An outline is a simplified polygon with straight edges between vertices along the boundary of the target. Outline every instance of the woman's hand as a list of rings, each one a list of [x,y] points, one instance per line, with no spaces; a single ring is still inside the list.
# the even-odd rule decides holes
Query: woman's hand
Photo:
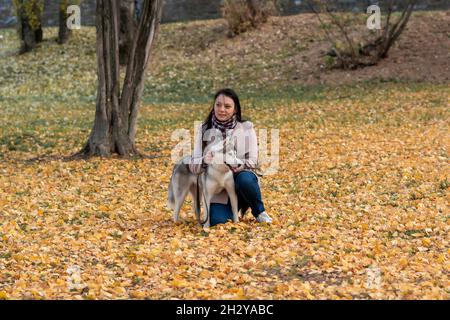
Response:
[[[233,173],[237,173],[243,170],[244,169],[244,165],[242,164],[237,167],[231,167],[231,170]]]

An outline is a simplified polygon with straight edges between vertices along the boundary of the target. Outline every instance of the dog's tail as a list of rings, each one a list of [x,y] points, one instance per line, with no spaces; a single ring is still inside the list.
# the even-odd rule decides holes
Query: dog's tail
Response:
[[[170,209],[175,210],[175,198],[173,190],[173,180],[171,177],[168,190],[168,196],[167,207]]]

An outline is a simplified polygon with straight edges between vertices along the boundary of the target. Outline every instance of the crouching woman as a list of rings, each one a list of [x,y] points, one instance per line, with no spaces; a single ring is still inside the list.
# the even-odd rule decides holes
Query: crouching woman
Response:
[[[189,168],[192,173],[197,174],[204,172],[213,159],[213,155],[211,151],[207,151],[209,144],[214,142],[214,138],[208,137],[206,133],[215,132],[221,134],[223,139],[230,135],[234,141],[236,153],[236,158],[240,159],[243,164],[235,168],[232,168],[235,185],[235,189],[238,199],[238,207],[243,214],[250,208],[253,215],[258,222],[272,223],[272,220],[267,213],[264,206],[260,189],[259,178],[256,174],[256,170],[258,154],[258,148],[256,135],[252,122],[243,120],[241,116],[241,106],[237,95],[232,89],[222,89],[217,92],[214,97],[214,103],[206,119],[197,129],[195,140],[194,151]],[[210,226],[225,223],[233,217],[230,200],[226,191],[225,190],[213,196],[210,205]]]

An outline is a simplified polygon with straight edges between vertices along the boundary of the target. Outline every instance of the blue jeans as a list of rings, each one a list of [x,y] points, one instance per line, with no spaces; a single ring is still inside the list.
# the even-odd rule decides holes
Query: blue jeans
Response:
[[[238,199],[238,210],[241,209],[243,214],[251,207],[252,213],[256,218],[261,213],[265,211],[264,205],[262,201],[261,192],[258,184],[256,175],[252,172],[246,171],[241,171],[234,175],[235,188]],[[229,220],[232,220],[233,215],[230,200],[228,197],[228,204],[215,203],[211,203],[210,208],[210,225],[213,226],[217,224],[225,223]]]

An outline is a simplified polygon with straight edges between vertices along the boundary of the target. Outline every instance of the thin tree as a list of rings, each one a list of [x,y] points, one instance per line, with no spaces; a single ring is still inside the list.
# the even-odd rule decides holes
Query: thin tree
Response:
[[[21,44],[19,53],[21,54],[32,51],[40,41],[41,43],[43,39],[43,33],[41,21],[41,16],[43,11],[44,5],[43,0],[14,0],[13,3],[16,10],[16,14],[18,22],[17,28],[19,37]]]
[[[66,43],[69,39],[72,33],[71,29],[68,28],[67,24],[68,14],[67,10],[70,5],[79,5],[81,4],[81,0],[60,0],[59,5],[59,21],[58,42],[59,44],[63,44]]]
[[[145,77],[151,54],[151,50],[154,45],[158,32],[161,19],[163,0],[144,0],[142,12],[137,30],[134,37],[129,57],[126,66],[125,78],[122,90],[120,90],[119,67],[119,16],[120,4],[118,0],[97,0],[96,16],[97,30],[97,38],[96,42],[98,71],[98,84],[96,110],[93,128],[87,142],[82,150],[76,155],[95,156],[109,156],[114,153],[124,157],[128,157],[139,154],[135,144],[139,106],[143,91]]]
[[[369,34],[368,39],[359,40],[351,35],[355,30],[354,23],[348,25],[342,17],[342,14],[338,14],[332,11],[331,7],[338,7],[338,0],[329,1],[321,0],[310,0],[308,3],[311,10],[315,13],[326,36],[332,47],[327,54],[335,59],[334,67],[346,69],[353,69],[366,66],[375,65],[381,60],[388,56],[389,51],[405,29],[418,0],[407,0],[401,1],[392,0],[380,1],[380,6],[382,5],[387,12],[385,21],[380,32]],[[405,4],[400,11],[399,17],[395,19],[393,17],[394,8],[400,8],[401,4]],[[316,11],[316,6],[320,8]]]
[[[389,51],[392,46],[397,40],[404,30],[408,22],[416,4],[419,1],[415,0],[409,0],[404,8],[401,13],[400,17],[396,21],[392,21],[392,15],[394,8],[395,4],[395,0],[388,0],[387,8],[388,12],[386,16],[386,20],[384,29],[382,35],[377,38],[371,43],[367,44],[361,48],[361,53],[365,55],[371,55],[374,53],[378,59],[382,59],[387,57]]]

